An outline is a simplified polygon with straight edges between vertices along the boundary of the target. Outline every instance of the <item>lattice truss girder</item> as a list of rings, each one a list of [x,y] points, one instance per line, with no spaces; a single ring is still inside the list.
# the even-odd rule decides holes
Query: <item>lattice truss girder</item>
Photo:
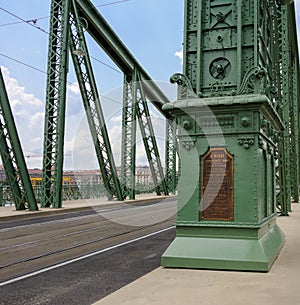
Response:
[[[279,11],[279,34],[280,32],[279,41],[280,50],[279,59],[281,71],[280,73],[279,92],[279,105],[280,103],[279,111],[282,119],[285,126],[285,130],[281,132],[280,137],[279,146],[278,144],[279,154],[278,166],[279,172],[279,184],[280,190],[278,206],[280,208],[282,215],[288,215],[289,205],[291,195],[290,188],[290,157],[288,152],[289,150],[289,80],[288,73],[289,75],[289,48],[287,38],[288,38],[288,34],[287,11],[284,5]]]
[[[280,188],[280,192],[278,200],[278,205],[282,215],[288,215],[288,212],[291,211],[291,196],[297,203],[299,200],[299,90],[299,69],[298,54],[296,54],[296,48],[291,41],[291,38],[294,33],[291,27],[291,20],[294,16],[291,15],[292,6],[281,6],[278,10],[278,30],[274,33],[278,33],[279,48],[277,74],[278,72],[279,104],[278,111],[286,128],[280,135],[280,140],[278,144],[279,155],[278,162],[279,179],[278,183]]]
[[[147,103],[146,95],[143,87],[143,83],[138,73],[136,108],[137,116],[140,128],[149,165],[151,172],[154,185],[157,195],[164,193],[166,196],[168,193],[166,182],[164,175],[163,168],[161,162],[157,143],[155,137],[153,126],[151,121],[149,109]]]
[[[168,190],[160,157],[157,143],[155,138],[153,126],[151,120],[145,92],[144,93],[143,82],[137,70],[132,76],[126,75],[124,82],[123,122],[122,159],[122,182],[125,192],[131,199],[135,198],[135,173],[136,135],[137,127],[136,121],[138,121],[150,170],[152,176],[153,184],[157,194],[160,195],[161,193],[168,194]]]
[[[298,108],[299,98],[298,100],[299,95],[297,85],[298,85],[297,80],[297,59],[293,56],[291,64],[291,74],[292,78],[291,83],[291,94],[290,115],[290,119],[291,141],[291,147],[290,151],[291,163],[291,195],[295,202],[299,202],[299,183],[300,179],[299,174],[299,106]]]
[[[6,175],[7,181],[10,187],[12,198],[15,204],[16,210],[23,210],[27,208],[31,210],[38,210],[37,204],[30,180],[20,142],[10,106],[1,70],[0,68],[0,152]]]
[[[125,162],[122,166],[122,179],[124,187],[122,189],[119,181],[105,124],[99,98],[81,22],[81,14],[85,14],[87,24],[93,22],[91,35],[105,50],[120,67],[125,68],[124,74],[128,77],[128,67],[135,67],[142,71],[143,77],[148,79],[148,75],[139,65],[120,41],[116,35],[107,25],[94,7],[91,12],[86,12],[86,5],[91,8],[90,1],[64,0],[52,0],[51,13],[49,48],[46,109],[43,172],[43,206],[61,207],[64,126],[65,116],[66,82],[68,67],[68,59],[67,52],[70,48],[90,129],[94,143],[104,183],[110,198],[115,196],[120,200],[129,193],[133,199],[135,184],[134,178],[135,158],[134,145],[136,134],[136,116],[138,116],[144,139],[144,143],[153,178],[155,182],[157,193],[163,192],[167,195],[167,189],[150,118],[143,87],[138,88],[131,80],[124,83],[124,110],[127,106],[127,115],[134,116],[134,120],[130,121],[129,117],[123,117],[123,125],[127,127],[122,131],[127,143],[123,145],[122,154]],[[167,99],[154,83],[146,87],[152,103],[161,111],[161,106]],[[110,44],[114,44],[117,48],[106,48],[106,43],[102,44],[99,35]],[[85,54],[73,54],[79,47],[83,48]],[[149,88],[153,89],[149,94]],[[80,13],[78,8],[80,2]]]
[[[121,167],[121,179],[124,195],[128,195],[130,199],[135,199],[135,178],[136,156],[136,109],[135,105],[137,88],[136,89],[137,80],[136,72],[131,75],[124,75],[123,96],[123,102],[122,125],[122,143],[121,158],[122,162]]]
[[[68,24],[70,5],[70,0],[52,0],[51,5],[50,35],[49,41],[47,85],[44,136],[43,178],[42,181],[42,207],[48,207],[52,206],[57,208],[61,207],[62,203],[63,153],[65,117],[66,83],[68,67],[68,40],[69,28]]]
[[[177,132],[177,124],[175,120],[167,120],[166,123],[166,135],[165,162],[166,174],[165,172],[166,181],[169,193],[170,192],[175,193],[177,181],[176,168],[176,164],[177,142],[176,138]]]
[[[107,130],[103,114],[100,103],[100,97],[97,88],[94,76],[86,42],[83,31],[83,29],[77,10],[75,1],[72,1],[72,5],[70,19],[71,52],[74,65],[82,97],[83,102],[87,117],[99,165],[102,175],[103,182],[108,193],[109,198],[115,196],[122,201],[123,197],[118,177]],[[82,48],[83,53],[76,53],[80,48]]]

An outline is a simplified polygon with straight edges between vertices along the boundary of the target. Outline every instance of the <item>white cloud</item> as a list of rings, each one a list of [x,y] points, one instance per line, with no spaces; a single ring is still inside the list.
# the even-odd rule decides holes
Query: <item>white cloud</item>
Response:
[[[183,51],[177,51],[176,53],[175,51],[175,56],[179,58],[181,61],[182,64],[183,60]]]
[[[295,0],[295,8],[296,16],[297,32],[298,43],[299,53],[300,51],[300,0]]]
[[[77,95],[81,94],[80,93],[80,90],[79,85],[76,81],[76,83],[69,84],[67,85],[67,89],[71,92]]]
[[[37,151],[42,152],[43,138],[44,112],[44,107],[43,102],[32,94],[27,92],[25,87],[21,86],[15,78],[11,77],[9,70],[5,67],[1,67],[7,93],[10,103],[17,128],[23,151],[26,151],[26,155],[36,154]],[[40,160],[31,158],[29,166],[32,167],[41,167]]]
[[[26,156],[34,155],[34,158],[27,157],[26,161],[29,168],[37,167],[41,169],[42,162],[44,119],[44,103],[39,99],[34,96],[34,94],[28,93],[25,87],[20,85],[17,79],[12,77],[9,70],[5,67],[1,66],[1,68],[8,96],[17,128],[23,151]],[[70,151],[72,151],[75,136],[74,131],[77,127],[78,123],[82,117],[82,103],[80,95],[79,88],[77,84],[68,85],[67,100],[67,116],[65,142],[65,154],[70,155]],[[66,156],[65,160],[70,163]]]

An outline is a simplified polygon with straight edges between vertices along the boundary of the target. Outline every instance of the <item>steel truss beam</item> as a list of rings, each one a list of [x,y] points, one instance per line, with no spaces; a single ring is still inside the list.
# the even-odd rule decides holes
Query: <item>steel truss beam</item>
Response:
[[[38,210],[38,208],[26,165],[19,138],[10,106],[1,70],[0,68],[0,152],[6,175],[7,180],[11,190],[11,194],[15,204],[16,210],[25,210],[27,207],[30,210]]]
[[[144,83],[141,81],[139,73],[135,71],[134,75],[126,75],[124,82],[123,124],[122,151],[122,181],[125,193],[131,199],[135,199],[135,171],[136,163],[135,159],[136,153],[136,129],[137,131],[136,121],[138,120],[149,165],[154,185],[157,195],[161,195],[162,191],[167,196],[168,191],[164,174],[160,159],[158,148],[155,138],[147,102],[143,87]]]
[[[123,96],[123,102],[122,125],[122,141],[121,158],[122,162],[121,167],[121,180],[123,188],[124,195],[129,197],[129,199],[135,199],[135,179],[136,157],[136,113],[137,87],[137,75],[136,70],[133,75],[124,75]]]
[[[140,93],[140,102],[136,103],[136,112],[139,118],[140,125],[145,137],[144,142],[151,170],[157,185],[157,193],[163,192],[167,195],[167,190],[160,160],[145,98],[152,103],[166,116],[162,109],[163,103],[170,102],[167,98],[129,52],[89,0],[53,0],[51,7],[50,35],[49,48],[45,129],[43,172],[43,180],[42,184],[43,192],[42,206],[48,207],[52,205],[57,208],[61,207],[62,195],[63,149],[65,116],[66,82],[68,67],[68,42],[70,41],[72,56],[87,116],[103,178],[109,197],[115,196],[121,201],[123,197],[122,190],[118,179],[107,132],[100,104],[99,97],[85,40],[79,20],[84,19],[87,24],[87,31],[121,69],[127,77],[138,72],[140,81],[148,80],[141,89],[135,88],[136,99]],[[126,155],[131,168],[131,174],[128,174],[128,162],[123,167],[122,179],[125,186],[130,180],[130,197],[134,197],[133,166],[135,160],[129,158],[136,158],[133,150],[128,154],[128,149],[123,151]],[[74,51],[80,46],[85,49],[86,56],[80,55],[75,56]],[[123,100],[130,104],[129,90]],[[130,123],[125,117],[123,126]],[[132,126],[122,133],[127,133]],[[69,41],[70,27],[72,29]],[[123,137],[124,140],[129,138]]]
[[[141,80],[144,82],[144,91],[149,101],[166,117],[171,118],[169,114],[165,113],[162,109],[163,104],[170,102],[166,96],[155,83],[143,68],[137,61],[108,24],[90,0],[75,0],[78,5],[79,16],[85,19],[88,25],[87,31],[99,45],[121,70],[126,75],[132,75],[135,70],[139,72]]]
[[[299,109],[298,105],[299,101],[298,99],[297,80],[297,62],[295,58],[292,58],[291,69],[291,89],[290,87],[291,92],[290,115],[290,128],[291,132],[290,133],[291,145],[290,149],[291,167],[291,196],[295,202],[299,202],[299,161],[298,163],[299,155],[299,127],[298,123],[299,117]]]
[[[160,158],[157,143],[155,138],[154,131],[150,117],[150,113],[148,108],[146,96],[144,89],[145,82],[143,82],[139,73],[138,74],[137,90],[136,111],[139,124],[149,165],[151,172],[154,185],[157,195],[161,195],[162,192],[164,195],[168,195],[168,191]]]
[[[291,196],[297,203],[299,200],[299,113],[299,105],[300,101],[299,96],[299,60],[296,31],[295,18],[295,9],[293,3],[287,6],[281,6],[279,10],[280,13],[279,20],[279,64],[278,70],[280,75],[279,90],[279,112],[286,129],[281,134],[278,146],[279,154],[279,182],[280,192],[278,200],[278,206],[282,215],[287,215],[291,210]]]
[[[135,113],[139,109],[134,109],[133,105],[134,93],[133,83],[134,75],[138,72],[140,81],[143,83],[143,93],[146,98],[150,102],[168,119],[172,119],[169,114],[162,111],[162,105],[169,102],[169,100],[154,82],[124,45],[97,10],[89,0],[75,0],[79,8],[79,16],[85,19],[88,25],[87,31],[109,56],[122,71],[125,75],[124,87],[123,124],[122,166],[121,178],[124,190],[130,198],[134,198],[135,194],[134,190],[135,186],[134,178],[135,174],[134,165],[135,167],[135,143],[136,135],[134,135],[136,128],[136,124],[134,119]],[[149,144],[146,144],[144,139],[146,154],[152,154],[157,146],[153,141],[154,137],[148,137]],[[155,162],[151,159],[153,166],[153,173],[160,173],[161,162],[156,157],[158,164],[154,164]],[[143,117],[142,129],[146,121],[150,123],[150,118]],[[147,105],[142,103],[137,104],[145,106],[144,111],[140,107],[141,114],[145,113]],[[163,192],[166,193],[165,187],[163,185]],[[168,138],[171,138],[175,135],[171,134]],[[168,151],[172,151],[172,148],[167,148]],[[158,175],[158,178],[153,179],[161,179]]]
[[[68,68],[68,41],[69,27],[68,23],[69,19],[70,0],[52,0],[51,7],[50,32],[48,58],[48,67],[45,117],[44,136],[43,176],[42,183],[42,207],[49,207],[60,208],[62,205],[62,189],[63,167],[63,150],[64,144],[65,122],[66,92],[66,84]]]
[[[295,202],[299,202],[300,169],[300,151],[299,147],[300,143],[299,138],[299,131],[300,125],[299,126],[300,95],[300,81],[299,58],[299,54],[297,34],[296,19],[295,4],[293,3],[288,6],[288,15],[287,17],[289,21],[289,40],[291,48],[291,69],[290,73],[291,79],[291,89],[292,97],[290,110],[291,130],[291,160],[292,164],[291,167],[292,171],[291,176],[291,187],[292,197]]]
[[[70,20],[71,52],[74,65],[88,121],[89,126],[93,141],[104,185],[108,193],[108,198],[111,199],[116,196],[118,200],[123,200],[122,192],[118,177],[107,130],[100,103],[100,99],[97,88],[87,47],[86,41],[83,33],[83,29],[80,23],[75,1],[72,1],[72,6]],[[75,54],[79,47],[83,48],[83,54]]]
[[[279,151],[279,173],[280,199],[279,204],[281,211],[281,215],[287,215],[290,210],[291,187],[290,164],[290,130],[289,126],[290,94],[290,81],[289,77],[290,61],[289,52],[288,29],[287,10],[287,6],[281,6],[280,26],[280,30],[281,35],[280,39],[281,55],[281,97],[280,101],[281,117],[285,127],[284,131],[282,131],[280,136]]]
[[[175,120],[166,120],[166,138],[165,159],[166,175],[165,173],[167,188],[168,186],[168,191],[172,193],[175,193],[177,185],[176,164],[177,145],[177,141],[176,137],[177,133],[177,124]]]

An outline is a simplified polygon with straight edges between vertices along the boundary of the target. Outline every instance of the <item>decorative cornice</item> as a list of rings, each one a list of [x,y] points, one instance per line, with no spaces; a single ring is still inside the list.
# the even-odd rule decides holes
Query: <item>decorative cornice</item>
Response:
[[[170,81],[172,84],[176,83],[179,87],[179,97],[180,99],[192,97],[195,97],[195,94],[192,87],[190,80],[183,74],[179,73],[175,73],[170,79]]]
[[[261,80],[267,75],[267,71],[265,68],[257,67],[251,67],[246,73],[242,82],[241,86],[238,91],[237,93],[238,95],[256,93],[262,93],[260,92],[255,92],[255,87],[260,84]]]

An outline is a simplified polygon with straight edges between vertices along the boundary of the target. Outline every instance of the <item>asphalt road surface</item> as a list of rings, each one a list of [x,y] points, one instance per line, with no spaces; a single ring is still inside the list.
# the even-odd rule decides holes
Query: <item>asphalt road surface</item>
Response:
[[[175,229],[171,226],[175,223],[176,200],[165,200],[148,203],[146,202],[133,205],[115,204],[97,210],[63,214],[55,216],[39,217],[23,220],[0,223],[0,238],[1,242],[0,255],[0,304],[6,305],[37,304],[82,304],[91,304],[156,268],[160,265],[160,257],[175,236]]]

